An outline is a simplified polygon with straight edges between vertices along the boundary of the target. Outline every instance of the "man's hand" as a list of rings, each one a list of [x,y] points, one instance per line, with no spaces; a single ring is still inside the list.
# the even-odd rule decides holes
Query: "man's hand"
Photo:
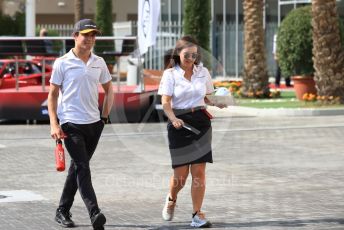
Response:
[[[64,139],[66,136],[63,132],[60,126],[58,125],[51,125],[51,137],[56,140],[60,139]]]
[[[110,118],[101,116],[101,121],[102,121],[104,125],[109,123],[109,119]]]
[[[51,83],[50,86],[50,88],[48,96],[48,107],[50,123],[51,130],[50,131],[51,137],[56,140],[59,139],[63,139],[65,136],[59,125],[57,117],[57,103],[60,87],[61,86]]]

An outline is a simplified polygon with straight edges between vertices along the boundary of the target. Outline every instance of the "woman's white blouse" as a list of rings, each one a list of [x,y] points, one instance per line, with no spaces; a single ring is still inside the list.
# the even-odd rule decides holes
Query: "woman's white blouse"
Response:
[[[172,108],[175,109],[186,109],[193,108],[199,106],[205,106],[204,98],[206,94],[211,94],[214,90],[212,80],[209,72],[207,68],[200,65],[194,65],[193,71],[193,75],[191,77],[191,81],[187,80],[184,76],[185,72],[181,67],[177,65],[178,66],[165,70],[162,77],[159,87],[158,94],[163,95],[171,96]]]

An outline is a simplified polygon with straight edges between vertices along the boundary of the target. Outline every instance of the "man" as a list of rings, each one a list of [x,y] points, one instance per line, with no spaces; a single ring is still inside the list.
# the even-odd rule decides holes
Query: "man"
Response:
[[[47,54],[50,54],[54,53],[53,48],[53,44],[52,40],[44,40],[45,49]],[[40,37],[44,37],[48,36],[48,32],[47,29],[43,28],[40,31],[39,35]]]
[[[281,70],[278,61],[277,43],[277,34],[274,34],[273,41],[273,51],[272,51],[274,59],[277,65],[275,80],[275,87],[278,88],[280,87],[281,74]],[[292,87],[290,77],[285,77],[285,83],[287,87]]]
[[[91,52],[95,42],[96,35],[101,34],[95,23],[89,19],[83,19],[76,23],[74,28],[73,35],[75,42],[75,46],[66,54],[55,61],[52,74],[50,81],[50,89],[48,97],[48,106],[50,119],[51,133],[51,137],[56,140],[63,139],[71,158],[71,163],[56,214],[55,220],[64,227],[73,227],[74,223],[71,219],[70,209],[73,203],[75,194],[78,189],[87,208],[94,229],[99,230],[104,229],[106,218],[100,211],[92,184],[89,163],[98,143],[102,131],[108,120],[107,119],[113,103],[113,92],[110,73],[107,68],[105,61]],[[101,84],[105,92],[102,112],[101,116],[98,107],[98,84]]]

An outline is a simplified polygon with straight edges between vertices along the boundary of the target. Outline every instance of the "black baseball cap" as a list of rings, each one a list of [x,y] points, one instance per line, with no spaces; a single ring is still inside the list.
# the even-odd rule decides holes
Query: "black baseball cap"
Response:
[[[101,35],[101,33],[99,29],[98,29],[96,24],[90,19],[82,19],[76,23],[74,27],[73,32],[74,33],[79,32],[77,33],[85,34],[90,32],[95,31],[97,35]]]

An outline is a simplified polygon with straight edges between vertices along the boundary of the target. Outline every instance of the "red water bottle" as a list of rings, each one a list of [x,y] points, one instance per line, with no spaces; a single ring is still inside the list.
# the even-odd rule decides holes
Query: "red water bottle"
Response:
[[[55,156],[56,164],[56,170],[59,171],[64,171],[65,169],[65,157],[64,150],[61,139],[57,139],[59,140],[56,140]]]

